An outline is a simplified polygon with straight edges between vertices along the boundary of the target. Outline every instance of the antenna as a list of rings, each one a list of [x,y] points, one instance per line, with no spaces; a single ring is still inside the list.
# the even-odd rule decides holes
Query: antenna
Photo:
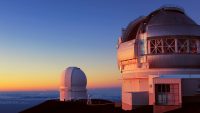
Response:
[[[92,104],[91,95],[88,94],[87,97],[88,95],[87,101],[87,105],[91,105]]]

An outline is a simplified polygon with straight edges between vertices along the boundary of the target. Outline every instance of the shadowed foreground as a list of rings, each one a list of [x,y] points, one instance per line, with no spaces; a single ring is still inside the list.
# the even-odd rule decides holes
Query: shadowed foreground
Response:
[[[200,103],[186,103],[188,104],[183,104],[182,108],[170,111],[171,112],[165,112],[168,113],[200,113]]]
[[[125,111],[120,108],[122,107],[115,107],[115,104],[112,102],[106,100],[94,99],[92,100],[92,105],[87,105],[85,100],[80,101],[68,102],[61,102],[57,100],[49,100],[41,104],[26,110],[19,113],[133,113],[133,111]],[[144,106],[143,108],[139,108],[134,111],[134,113],[152,113],[153,111],[153,107],[151,106]]]
[[[92,100],[92,104],[88,105],[86,104],[87,102],[86,100],[66,102],[62,102],[58,100],[49,100],[43,103],[31,108],[21,112],[19,113],[153,113],[153,106],[145,106],[138,108],[135,109],[131,111],[126,111],[122,110],[120,106],[116,107],[114,103],[106,100],[94,99]],[[184,104],[182,107],[182,108],[171,111],[165,113],[200,113],[200,103],[192,103],[188,104]]]

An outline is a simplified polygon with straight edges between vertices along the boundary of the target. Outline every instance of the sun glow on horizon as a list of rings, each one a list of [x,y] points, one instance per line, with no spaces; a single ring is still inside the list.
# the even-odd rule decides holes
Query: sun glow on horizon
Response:
[[[54,71],[46,72],[39,72],[35,73],[27,71],[18,72],[19,76],[18,74],[17,76],[15,71],[13,72],[9,71],[11,72],[6,72],[2,73],[1,71],[0,75],[8,75],[6,76],[1,76],[0,83],[0,91],[38,91],[59,90],[60,84],[60,82],[61,72],[52,72]],[[120,80],[116,78],[120,78],[119,77],[117,73],[103,72],[105,73],[97,74],[101,72],[99,72],[87,70],[86,72],[87,80],[87,88],[105,88],[120,87]]]

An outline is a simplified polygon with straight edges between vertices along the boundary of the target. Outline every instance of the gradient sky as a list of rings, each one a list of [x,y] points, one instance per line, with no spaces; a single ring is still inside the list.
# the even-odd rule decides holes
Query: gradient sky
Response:
[[[174,4],[183,7],[186,11],[186,13],[198,23],[200,23],[200,6],[199,8],[200,1],[196,0],[140,0],[1,0],[0,3],[0,91],[27,90],[53,90],[58,89],[60,76],[61,72],[68,66],[76,66],[81,68],[86,73],[88,80],[88,88],[109,87],[115,87],[120,86],[120,74],[117,67],[116,56],[116,46],[117,38],[120,36],[122,27],[126,27],[128,23],[139,16],[146,15],[160,6],[168,4]]]

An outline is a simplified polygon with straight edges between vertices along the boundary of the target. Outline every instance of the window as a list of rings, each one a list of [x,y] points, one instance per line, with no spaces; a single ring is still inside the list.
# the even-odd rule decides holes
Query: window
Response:
[[[162,39],[154,39],[150,41],[150,49],[151,53],[156,54],[162,53]]]
[[[165,38],[167,39],[163,39],[163,43],[164,41],[163,45],[164,53],[175,53],[175,39],[170,38],[172,39],[168,38]]]
[[[156,104],[161,105],[174,105],[178,103],[179,101],[179,89],[178,84],[155,84],[155,90]]]
[[[156,85],[158,90],[156,90],[160,93],[165,92],[170,92],[170,85],[168,84],[158,84]]]
[[[151,54],[169,54],[176,53],[183,54],[188,53],[193,54],[197,54],[198,50],[200,50],[200,47],[197,46],[200,45],[198,40],[197,39],[181,38],[172,38],[168,37],[166,38],[162,38],[152,39],[148,40],[148,42],[149,46],[148,44],[149,49],[148,53]]]

